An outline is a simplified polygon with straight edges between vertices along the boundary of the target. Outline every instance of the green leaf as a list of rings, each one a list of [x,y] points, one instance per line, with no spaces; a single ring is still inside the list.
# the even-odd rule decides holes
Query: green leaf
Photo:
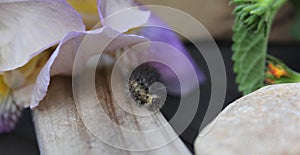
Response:
[[[232,0],[232,3],[237,5],[234,11],[235,18],[235,22],[233,30],[234,32],[233,39],[234,43],[232,47],[234,53],[232,58],[234,62],[234,71],[237,75],[236,81],[239,85],[239,89],[244,95],[249,93],[263,86],[265,77],[265,68],[267,52],[268,37],[273,19],[278,9],[283,5],[286,0]]]
[[[240,24],[235,24],[234,31],[234,35],[233,39],[234,43],[233,48],[234,54],[232,58],[235,63],[234,66],[234,71],[237,75],[236,81],[239,85],[239,91],[243,92],[243,94],[247,94],[263,86],[264,76],[265,65],[266,53],[266,45],[267,39],[264,32],[260,31],[255,33],[244,26]]]

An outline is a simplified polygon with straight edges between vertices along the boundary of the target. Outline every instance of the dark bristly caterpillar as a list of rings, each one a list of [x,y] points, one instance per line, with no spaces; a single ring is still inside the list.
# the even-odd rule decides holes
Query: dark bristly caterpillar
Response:
[[[132,98],[140,105],[154,106],[155,107],[159,105],[160,104],[160,100],[159,95],[158,95],[154,93],[150,92],[150,87],[153,83],[162,81],[160,79],[160,74],[155,67],[148,63],[144,63],[134,69],[130,76],[128,86],[129,84],[129,91],[130,93]]]

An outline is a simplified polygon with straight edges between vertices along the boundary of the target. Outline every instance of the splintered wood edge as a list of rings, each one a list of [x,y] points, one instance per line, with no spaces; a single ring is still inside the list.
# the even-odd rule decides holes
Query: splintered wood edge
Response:
[[[38,108],[33,110],[33,117],[39,148],[42,155],[51,155],[53,154],[58,155],[71,154],[75,155],[88,154],[145,154],[143,153],[152,154],[191,154],[182,141],[178,138],[163,147],[153,150],[148,151],[134,152],[127,151],[115,148],[102,142],[87,129],[79,115],[75,105],[72,93],[72,79],[68,77],[57,77],[53,78],[47,95]],[[127,125],[136,127],[136,122],[141,127],[145,126],[145,122],[140,122],[137,118],[135,122],[130,122]],[[154,120],[146,120],[149,122],[161,121],[162,124],[167,121],[162,117],[160,119]],[[165,132],[153,138],[159,139],[164,137]],[[165,133],[170,134],[177,134],[171,129]],[[144,144],[137,140],[136,144],[140,145]],[[102,91],[106,91],[108,89],[102,89]],[[156,119],[151,117],[150,119]]]

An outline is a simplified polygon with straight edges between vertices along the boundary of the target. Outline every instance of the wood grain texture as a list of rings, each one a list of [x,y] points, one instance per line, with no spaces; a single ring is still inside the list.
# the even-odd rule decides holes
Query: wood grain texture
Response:
[[[91,130],[91,124],[89,124],[89,129],[86,128],[86,124],[82,120],[86,120],[81,117],[77,110],[73,99],[71,78],[65,77],[56,77],[52,79],[48,94],[47,95],[38,108],[33,111],[34,122],[40,150],[41,154],[46,155],[70,155],[68,154],[76,155],[87,154],[91,155],[96,154],[170,154],[190,154],[189,151],[179,138],[177,138],[168,144],[153,150],[136,152],[131,151],[127,151],[113,147],[104,143],[96,137],[97,133],[97,130],[106,129],[105,132],[109,130],[107,137],[108,136],[112,136],[112,142],[123,144],[131,148],[147,148],[149,144],[163,141],[172,135],[176,134],[169,125],[164,131],[150,137],[141,132],[137,132],[135,136],[123,134],[123,130],[120,129],[120,126],[133,129],[138,131],[146,129],[156,127],[167,122],[160,112],[148,117],[139,118],[133,115],[129,115],[117,106],[115,101],[111,99],[111,94],[108,92],[110,87],[107,80],[107,77],[101,76],[99,80],[97,77],[97,93],[99,101],[98,107],[103,107],[105,113],[99,113],[99,109],[89,105],[88,103],[98,103],[98,101],[93,101],[89,100],[85,106],[89,113],[94,116],[87,121],[94,122]],[[118,127],[111,126],[111,122],[104,122],[108,120],[101,118],[109,116],[111,121],[118,124]]]

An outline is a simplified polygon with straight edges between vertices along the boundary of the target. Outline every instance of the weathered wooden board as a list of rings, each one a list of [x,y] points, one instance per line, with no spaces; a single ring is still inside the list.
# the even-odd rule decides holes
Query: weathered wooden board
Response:
[[[87,154],[91,155],[96,154],[160,154],[190,154],[190,152],[179,138],[178,138],[166,145],[154,150],[143,151],[135,152],[118,149],[104,143],[96,137],[97,133],[91,132],[91,130],[87,129],[84,122],[76,108],[73,97],[72,90],[72,79],[68,77],[56,77],[52,79],[47,96],[41,103],[39,107],[33,111],[34,122],[39,146],[41,154],[46,155],[76,155]],[[99,127],[104,126],[108,129],[110,134],[114,134],[113,141],[130,145],[132,149],[136,147],[146,148],[149,143],[159,142],[169,138],[169,136],[176,134],[168,124],[164,131],[150,137],[143,133],[137,132],[135,136],[122,134],[122,129],[110,126],[108,122],[98,122],[105,120],[103,118],[106,112],[114,122],[117,122],[135,130],[141,130],[161,124],[165,124],[167,122],[160,112],[154,114],[149,117],[139,118],[133,115],[129,115],[121,111],[122,109],[118,108],[114,100],[106,100],[110,97],[108,80],[106,80],[105,76],[101,76],[97,83],[98,98],[102,104],[98,107],[104,107],[104,113],[99,113],[98,109],[90,106],[88,103],[99,103],[96,101],[88,100],[86,106],[89,111],[94,117],[90,118],[96,121],[92,125],[97,130],[101,129]],[[115,140],[119,139],[123,141],[119,142]]]

